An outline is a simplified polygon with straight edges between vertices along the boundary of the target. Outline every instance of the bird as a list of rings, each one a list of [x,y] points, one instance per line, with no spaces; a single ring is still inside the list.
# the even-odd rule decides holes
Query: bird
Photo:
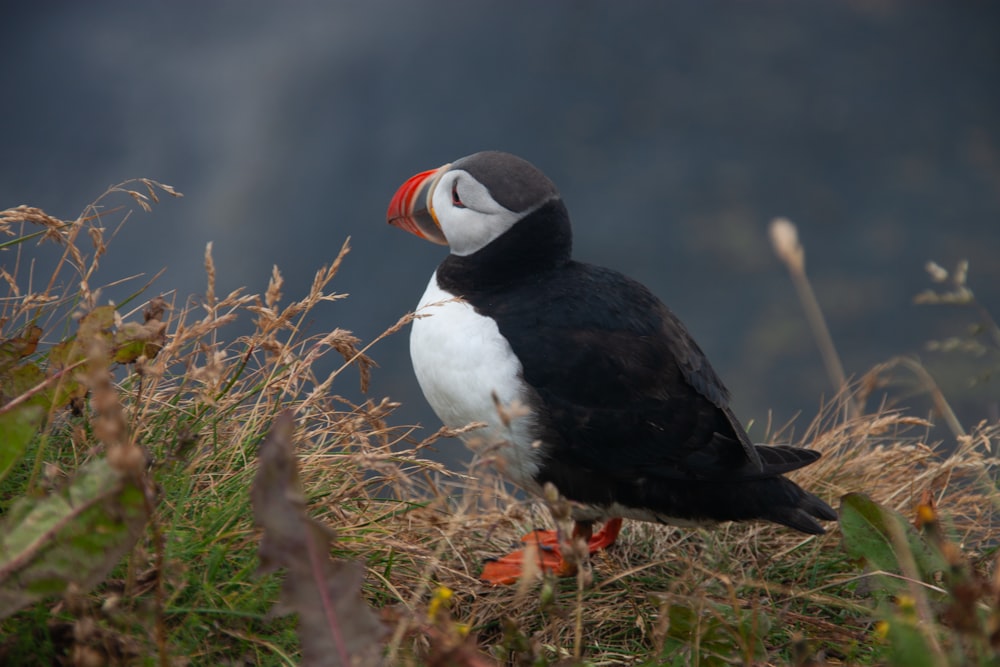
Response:
[[[387,211],[387,223],[433,243],[448,246],[450,252],[435,270],[416,309],[410,335],[410,354],[414,372],[425,398],[444,425],[457,430],[477,421],[485,425],[461,435],[466,441],[495,442],[499,469],[508,480],[531,494],[542,495],[550,484],[572,505],[573,538],[584,541],[590,554],[614,544],[624,519],[683,526],[710,526],[729,521],[767,520],[811,535],[825,532],[819,521],[836,521],[837,513],[825,502],[783,475],[817,461],[820,452],[795,446],[754,444],[729,406],[729,392],[683,323],[649,288],[615,270],[573,260],[570,214],[555,184],[529,161],[506,152],[482,151],[410,177],[395,191]],[[491,584],[513,584],[525,570],[526,553],[539,554],[541,568],[565,576],[575,572],[572,558],[563,557],[556,531],[533,531],[523,539],[537,541],[540,549],[518,551],[487,563],[480,578]],[[514,420],[497,406],[521,406]]]

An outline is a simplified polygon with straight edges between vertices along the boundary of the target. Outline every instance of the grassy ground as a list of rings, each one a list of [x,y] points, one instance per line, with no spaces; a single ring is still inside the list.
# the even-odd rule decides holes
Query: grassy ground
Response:
[[[846,494],[862,491],[879,505],[860,530],[855,518],[821,536],[805,537],[772,525],[727,525],[711,532],[628,523],[617,546],[595,557],[576,579],[529,577],[511,587],[486,587],[477,578],[483,559],[504,553],[531,528],[554,525],[546,505],[511,496],[491,465],[496,445],[477,447],[469,470],[450,471],[424,459],[421,451],[441,437],[392,426],[392,404],[381,399],[354,406],[336,396],[343,383],[366,382],[372,365],[368,348],[344,329],[310,335],[303,327],[315,309],[341,297],[329,290],[348,245],[330,266],[320,268],[309,294],[287,301],[277,268],[265,293],[216,295],[210,249],[205,254],[206,293],[188,301],[154,299],[137,285],[134,296],[109,310],[91,281],[112,237],[104,228],[125,214],[91,208],[77,221],[58,221],[33,208],[3,211],[0,226],[6,235],[3,275],[0,419],[10,418],[21,405],[46,396],[23,450],[13,451],[15,421],[2,422],[10,467],[0,474],[0,520],[9,530],[20,516],[19,501],[35,502],[70,487],[87,462],[107,459],[145,494],[145,523],[94,586],[68,585],[6,614],[0,597],[0,664],[294,665],[302,659],[295,618],[273,614],[282,577],[257,574],[259,534],[249,505],[259,447],[279,411],[293,410],[301,491],[309,514],[336,532],[330,556],[364,563],[363,598],[385,625],[384,654],[390,664],[467,665],[504,664],[996,664],[1000,635],[1000,593],[996,557],[1000,497],[996,478],[1000,435],[996,423],[966,428],[949,417],[955,437],[945,449],[927,441],[929,422],[905,411],[887,410],[879,402],[883,386],[908,360],[875,369],[802,431],[798,439],[825,454],[820,462],[795,474],[796,481],[835,504]],[[142,181],[113,188],[97,204],[128,196],[147,210],[168,188]],[[0,592],[16,591],[26,571],[9,546],[0,551]],[[29,276],[38,237],[61,253],[52,276]],[[910,521],[922,516],[922,531],[893,527],[891,509]],[[229,340],[226,327],[234,321],[253,324],[253,334]],[[317,377],[317,361],[332,356],[342,361],[336,372]],[[940,556],[940,568],[922,569],[924,549]],[[405,317],[385,335],[393,335],[409,322]],[[947,401],[934,392],[939,408],[947,415]],[[69,548],[47,535],[52,550]]]

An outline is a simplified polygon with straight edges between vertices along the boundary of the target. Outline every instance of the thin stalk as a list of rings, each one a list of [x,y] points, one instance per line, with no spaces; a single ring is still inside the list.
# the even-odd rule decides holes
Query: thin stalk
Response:
[[[799,241],[796,226],[786,219],[774,219],[769,230],[772,243],[779,258],[785,263],[797,292],[808,322],[816,341],[829,378],[836,391],[844,396],[848,417],[853,419],[859,416],[860,408],[855,399],[851,397],[845,373],[828,327],[817,299],[806,274],[805,267],[804,250]]]

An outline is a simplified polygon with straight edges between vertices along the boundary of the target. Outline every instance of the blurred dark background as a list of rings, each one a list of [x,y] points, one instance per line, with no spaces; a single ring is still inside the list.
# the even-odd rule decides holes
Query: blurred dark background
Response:
[[[787,275],[767,243],[767,223],[783,215],[798,223],[811,276],[849,374],[858,375],[896,354],[918,355],[931,369],[967,425],[996,416],[1000,379],[970,387],[992,358],[927,352],[925,341],[965,333],[974,316],[960,309],[915,306],[912,297],[930,285],[922,265],[931,258],[950,268],[963,257],[971,261],[970,286],[996,317],[1000,308],[1000,4],[984,2],[915,3],[905,2],[464,2],[399,0],[380,2],[4,3],[2,21],[0,208],[25,203],[71,219],[109,185],[140,175],[172,184],[186,195],[133,218],[116,240],[103,270],[107,279],[168,268],[151,291],[177,290],[181,301],[204,290],[203,251],[213,240],[220,294],[243,285],[261,293],[275,263],[284,271],[287,298],[302,297],[319,265],[330,262],[348,235],[354,249],[332,287],[352,296],[322,309],[310,328],[316,333],[343,326],[368,341],[414,307],[443,250],[385,225],[387,201],[405,177],[481,149],[519,153],[539,166],[559,185],[575,222],[577,258],[617,268],[649,285],[685,320],[734,394],[734,407],[742,420],[809,421],[831,388]],[[411,374],[406,333],[381,342],[371,353],[379,363],[369,395],[402,401],[396,422],[437,426]],[[336,392],[358,399],[355,377],[336,385]],[[900,400],[925,408],[904,386]]]

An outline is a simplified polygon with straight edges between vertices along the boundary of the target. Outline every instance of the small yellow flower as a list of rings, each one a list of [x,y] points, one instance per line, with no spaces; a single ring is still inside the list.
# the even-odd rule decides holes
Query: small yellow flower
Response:
[[[440,586],[435,591],[428,606],[428,619],[433,622],[437,617],[442,607],[448,607],[454,594],[452,590],[445,586]]]
[[[888,621],[883,620],[876,622],[874,630],[875,634],[879,639],[884,640],[888,636],[890,625]]]
[[[917,527],[919,528],[936,522],[936,514],[934,509],[930,504],[920,503],[917,508]]]

